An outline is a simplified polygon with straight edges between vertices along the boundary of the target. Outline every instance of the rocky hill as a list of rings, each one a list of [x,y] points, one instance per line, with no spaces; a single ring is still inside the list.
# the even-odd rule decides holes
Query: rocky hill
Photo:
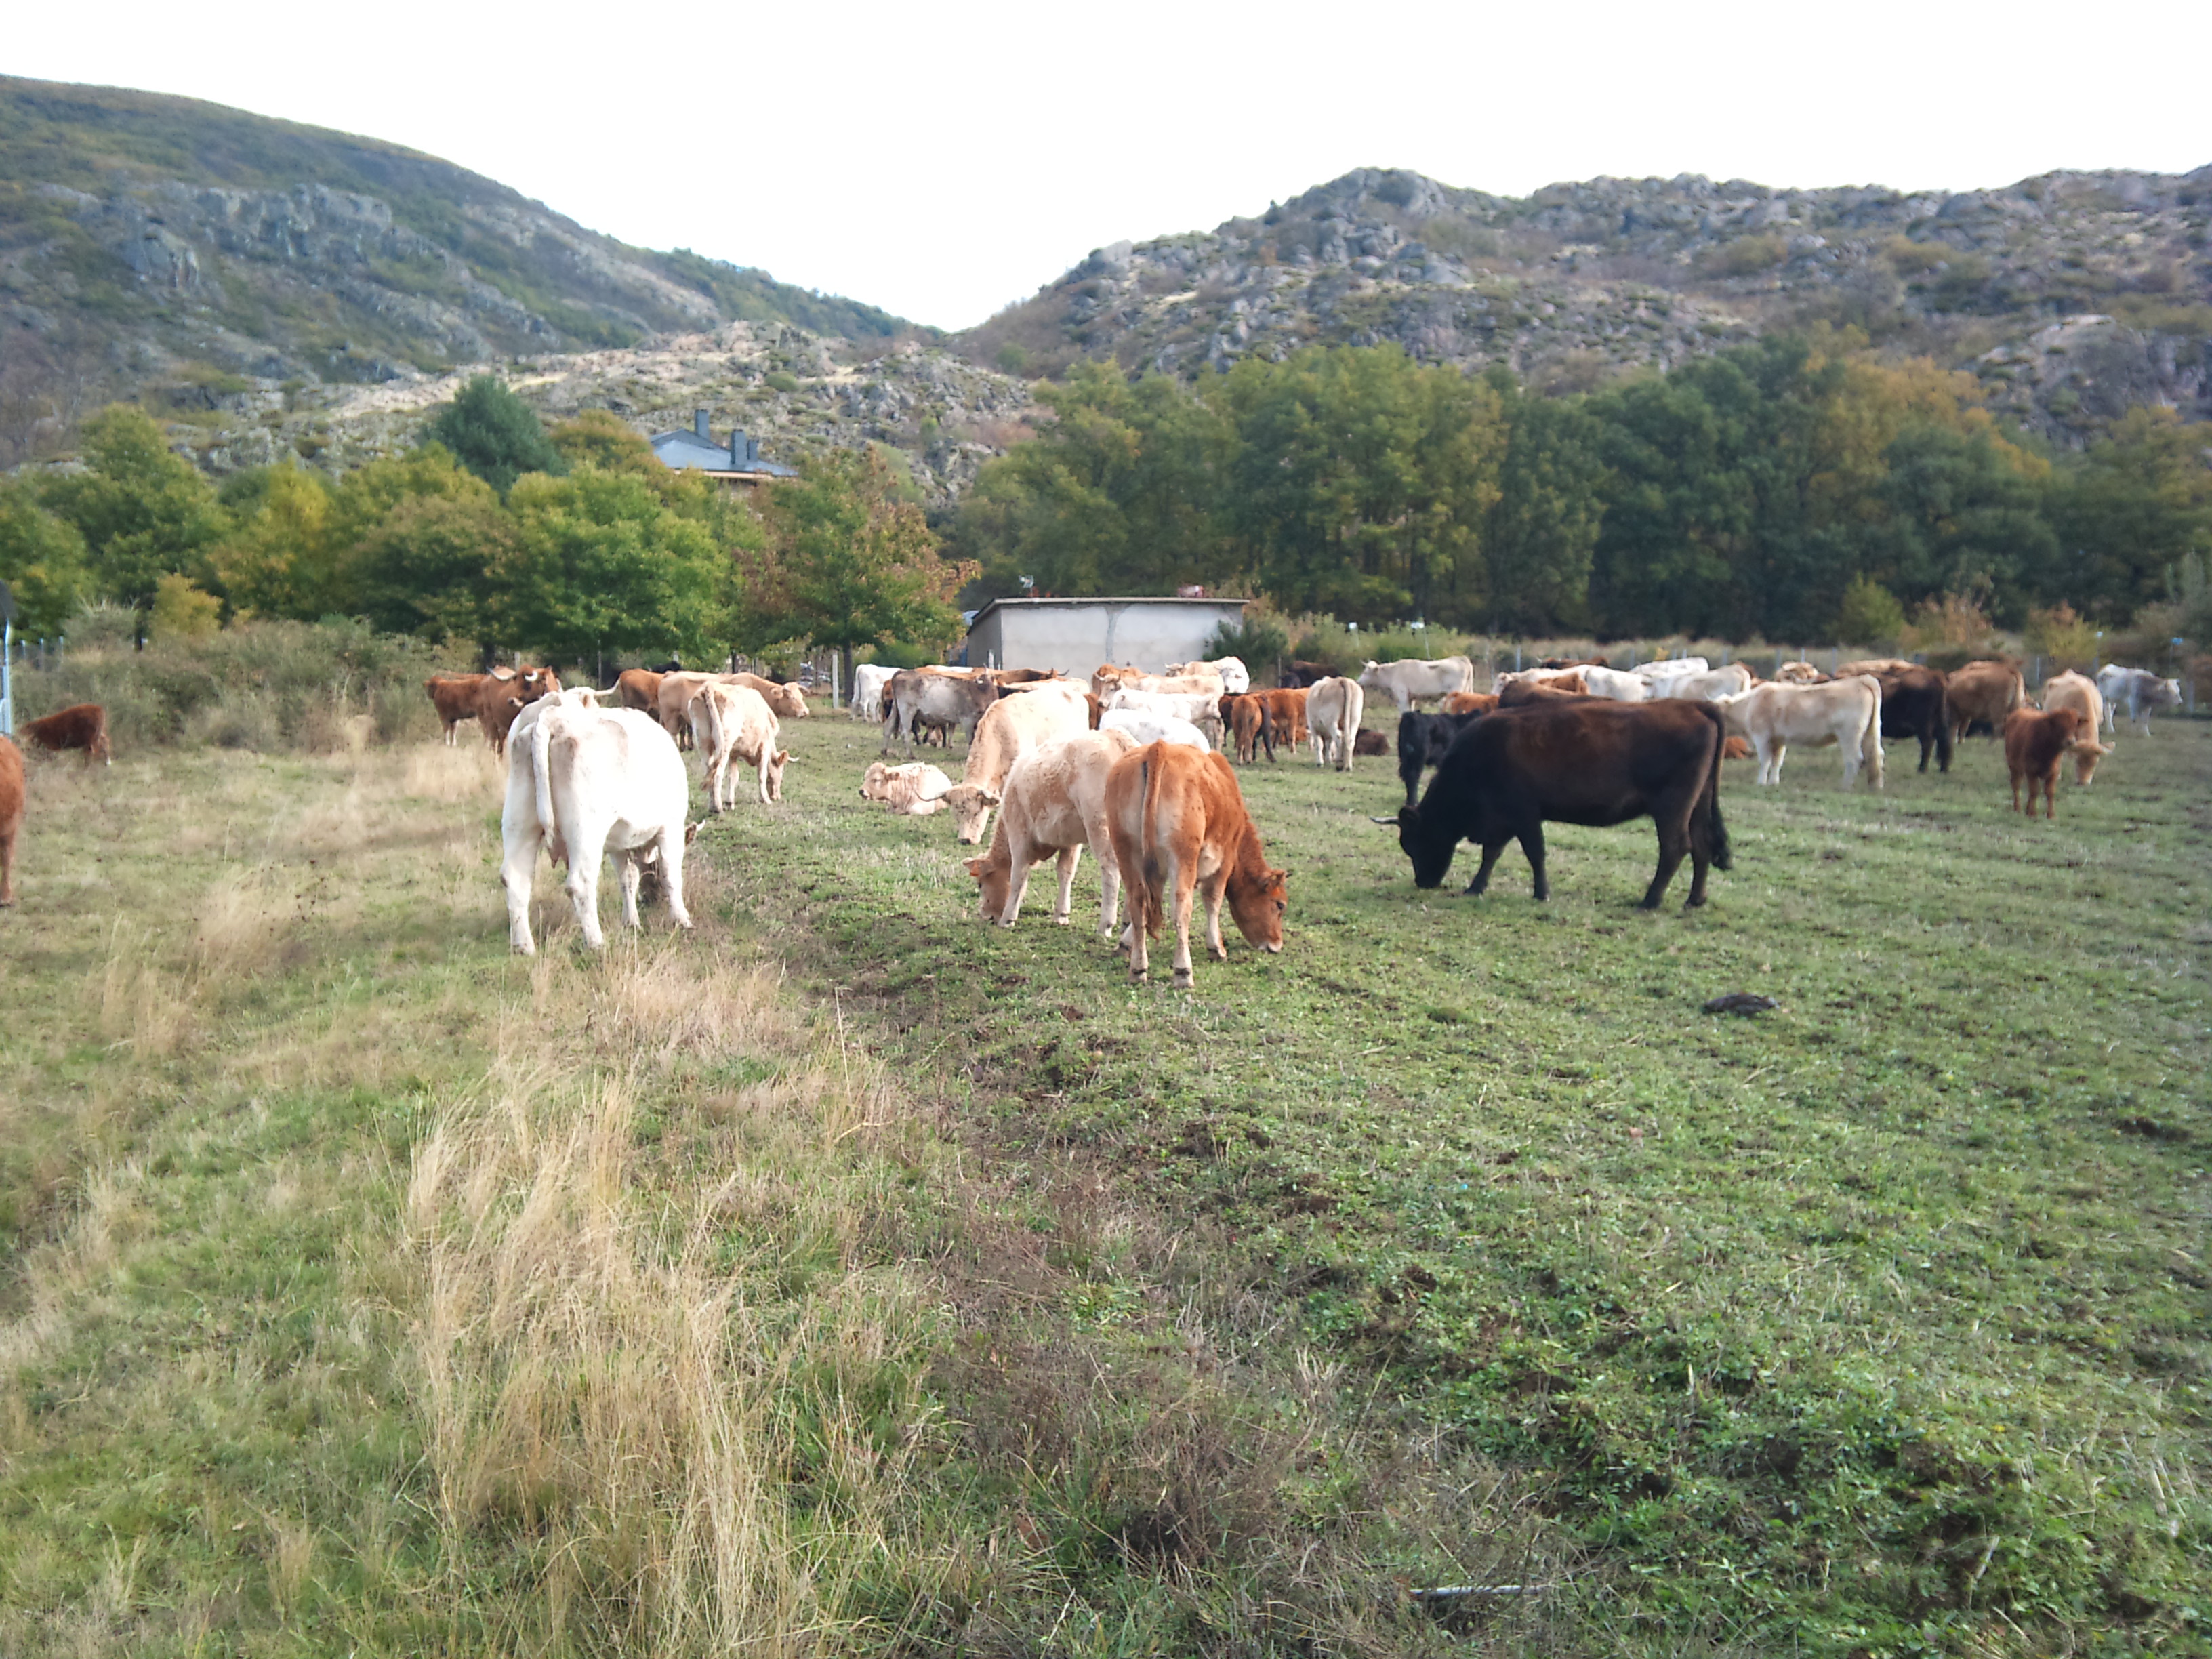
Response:
[[[119,394],[189,408],[269,384],[310,387],[404,381],[500,356],[613,348],[748,321],[876,341],[908,331],[902,321],[874,307],[776,283],[766,274],[678,252],[642,251],[587,229],[491,179],[398,146],[179,98],[0,77],[0,465],[16,460],[88,407]]]
[[[1549,390],[1583,389],[1632,367],[1669,365],[1778,326],[1853,325],[1885,349],[1930,356],[1983,376],[1996,404],[2061,442],[2074,442],[2131,404],[2153,401],[2212,416],[2212,166],[2186,175],[2057,173],[1994,191],[1911,196],[1879,188],[1793,191],[1695,177],[1558,185],[1519,199],[1449,187],[1411,171],[1360,170],[1218,229],[1109,246],[956,343],[974,361],[1046,373],[1084,356],[1184,374],[1313,342],[1397,343],[1420,358],[1471,365],[1498,362]]]

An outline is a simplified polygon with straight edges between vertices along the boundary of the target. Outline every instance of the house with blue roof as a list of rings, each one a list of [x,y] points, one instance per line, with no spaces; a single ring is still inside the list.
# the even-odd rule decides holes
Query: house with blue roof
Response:
[[[648,440],[656,456],[672,470],[696,470],[728,488],[752,488],[767,482],[799,476],[794,468],[764,459],[759,454],[759,441],[733,428],[727,443],[719,442],[710,433],[708,410],[696,409],[693,428],[655,434]]]

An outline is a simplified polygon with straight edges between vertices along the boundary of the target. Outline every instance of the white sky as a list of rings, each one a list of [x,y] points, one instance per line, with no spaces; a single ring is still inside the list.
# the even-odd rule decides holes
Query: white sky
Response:
[[[1875,182],[1907,189],[1988,187],[2058,167],[2187,171],[2212,162],[2203,77],[2212,57],[2212,3],[1920,3],[1427,4],[1011,3],[1008,0],[800,6],[384,3],[326,7],[235,0],[220,10],[116,0],[97,9],[18,0],[0,43],[0,72],[172,92],[400,143],[487,173],[590,227],[647,247],[688,247],[948,327],[963,327],[1033,292],[1098,245],[1212,226],[1361,166],[1411,167],[1449,184],[1518,195],[1552,180],[1698,173],[1793,187]]]

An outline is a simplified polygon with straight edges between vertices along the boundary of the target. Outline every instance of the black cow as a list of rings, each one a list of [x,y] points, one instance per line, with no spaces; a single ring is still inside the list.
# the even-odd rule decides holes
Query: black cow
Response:
[[[1454,739],[1420,804],[1402,809],[1395,820],[1419,888],[1439,887],[1462,839],[1481,848],[1481,864],[1467,892],[1480,895],[1506,842],[1517,838],[1532,867],[1535,899],[1548,898],[1542,827],[1547,820],[1606,828],[1648,815],[1657,827],[1658,866],[1639,908],[1656,908],[1686,853],[1694,862],[1688,907],[1705,904],[1708,866],[1731,869],[1732,858],[1717,796],[1725,736],[1721,711],[1711,704],[1675,699],[1638,704],[1578,700],[1502,709],[1475,720]]]
[[[1954,740],[1943,675],[1928,667],[1913,668],[1876,675],[1881,687],[1881,734],[1891,738],[1917,738],[1920,746],[1919,772],[1925,774],[1932,749],[1938,759],[1941,772],[1948,774],[1953,757]]]
[[[1439,764],[1451,743],[1466,726],[1483,716],[1480,714],[1424,714],[1415,709],[1401,714],[1396,740],[1399,773],[1406,788],[1406,805],[1415,805],[1422,770]]]

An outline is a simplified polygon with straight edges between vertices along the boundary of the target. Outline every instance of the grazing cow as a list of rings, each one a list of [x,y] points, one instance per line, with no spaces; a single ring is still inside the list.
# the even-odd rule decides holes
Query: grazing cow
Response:
[[[1363,728],[1356,733],[1353,748],[1356,755],[1375,757],[1387,757],[1391,751],[1389,740],[1381,732]]]
[[[0,907],[11,906],[16,902],[14,878],[17,847],[27,810],[27,781],[22,752],[9,737],[0,733]]]
[[[1627,672],[1651,682],[1665,681],[1688,674],[1706,672],[1710,667],[1708,660],[1701,656],[1686,656],[1681,658],[1656,659],[1637,665]]]
[[[1364,718],[1364,692],[1356,681],[1340,676],[1324,679],[1307,691],[1306,714],[1316,766],[1333,766],[1340,772],[1352,770],[1354,738]]]
[[[1712,706],[1669,700],[1632,705],[1590,700],[1501,710],[1474,720],[1454,742],[1419,805],[1403,808],[1395,820],[1418,887],[1439,887],[1462,840],[1481,848],[1481,864],[1467,892],[1481,894],[1504,846],[1517,838],[1532,867],[1535,899],[1548,898],[1542,825],[1548,820],[1605,828],[1648,815],[1656,827],[1660,859],[1640,908],[1656,908],[1686,853],[1694,864],[1688,907],[1704,904],[1708,866],[1727,871],[1733,864],[1718,796],[1724,732],[1722,712]]]
[[[781,718],[807,719],[810,714],[802,688],[799,684],[777,682],[754,673],[741,672],[720,677],[725,683],[752,689],[762,696],[772,712]]]
[[[1401,714],[1396,740],[1399,773],[1405,787],[1407,806],[1415,805],[1422,770],[1438,765],[1458,733],[1488,710],[1461,713],[1449,709],[1433,715],[1411,710]],[[1493,708],[1498,705],[1497,698],[1489,699]]]
[[[1219,691],[1164,691],[1133,688],[1126,684],[1101,698],[1104,712],[1125,709],[1185,720],[1218,738],[1221,729],[1218,708],[1223,693]]]
[[[1250,678],[1248,667],[1239,658],[1231,655],[1219,659],[1168,665],[1164,672],[1170,677],[1211,673],[1220,680],[1224,692],[1234,696],[1250,690]]]
[[[2039,785],[2045,798],[2046,819],[2055,817],[2056,785],[2062,760],[2069,753],[2077,753],[2087,747],[2100,755],[2109,751],[2100,745],[2080,711],[2068,707],[2045,712],[2024,708],[2010,711],[2003,724],[2003,741],[2014,810],[2021,810],[2021,781],[2027,781],[2026,814],[2031,817]]]
[[[1018,759],[1006,779],[1000,817],[987,855],[968,860],[965,868],[977,882],[982,915],[1002,927],[1012,927],[1018,919],[1031,870],[1049,856],[1058,855],[1059,890],[1053,919],[1062,926],[1071,921],[1073,883],[1081,850],[1087,844],[1099,864],[1103,890],[1099,928],[1103,937],[1112,938],[1120,895],[1120,879],[1105,813],[1107,781],[1114,763],[1139,746],[1127,732],[1110,731],[1080,732],[1046,743]]]
[[[1759,761],[1759,783],[1778,786],[1789,745],[1813,747],[1835,744],[1842,752],[1844,788],[1850,789],[1863,763],[1869,772],[1873,788],[1884,788],[1884,758],[1880,740],[1881,686],[1873,676],[1856,676],[1820,684],[1763,684],[1739,695],[1717,700],[1729,733],[1750,738]]]
[[[1654,677],[1650,696],[1654,699],[1674,698],[1709,702],[1750,690],[1757,679],[1748,666],[1737,662],[1718,669],[1695,669],[1666,677]]]
[[[2045,683],[2041,702],[2045,711],[2071,708],[2082,715],[2085,731],[2094,735],[2104,727],[2106,712],[2103,696],[2095,681],[2074,671],[2063,672]],[[2098,763],[2112,749],[2100,744],[2079,745],[2073,750],[2077,786],[2087,787],[2092,783]]]
[[[1001,697],[985,710],[975,729],[961,783],[947,793],[945,803],[955,814],[956,841],[963,846],[982,843],[992,809],[1000,802],[1006,781],[1018,758],[1048,742],[1087,731],[1087,711],[1078,690],[1070,685],[1065,692],[1045,689]]]
[[[1583,666],[1577,670],[1587,695],[1607,700],[1632,702],[1647,701],[1652,694],[1651,683],[1648,678],[1598,665]]]
[[[661,672],[646,669],[625,670],[618,675],[617,684],[620,706],[638,710],[658,716],[659,690],[663,677]]]
[[[848,712],[851,718],[880,724],[884,717],[883,692],[885,686],[897,671],[890,666],[873,664],[857,665],[854,671],[852,698]]]
[[[775,746],[780,732],[776,716],[764,696],[750,686],[712,681],[698,690],[686,711],[696,748],[704,761],[704,782],[712,811],[718,816],[735,803],[732,759],[756,769],[761,805],[781,800],[783,773],[791,756]]]
[[[937,767],[919,762],[890,767],[879,761],[869,765],[860,792],[862,800],[884,802],[896,816],[928,816],[944,809],[944,797],[955,787],[950,777]]]
[[[1400,714],[1424,702],[1438,700],[1454,692],[1474,690],[1474,670],[1471,659],[1462,655],[1437,659],[1408,659],[1385,665],[1368,660],[1357,679],[1364,692],[1389,695]]]
[[[1942,772],[1948,774],[1954,749],[1945,679],[1939,672],[1899,659],[1873,659],[1838,665],[1837,680],[1865,674],[1877,679],[1882,693],[1881,732],[1884,738],[1917,739],[1920,746],[1919,772],[1926,773],[1931,751],[1938,757]]]
[[[1955,741],[1966,736],[1976,722],[1988,722],[1993,734],[2002,729],[2009,713],[2027,706],[2023,678],[2017,665],[2003,661],[1978,661],[1967,664],[1946,678],[1946,700]]]
[[[1548,702],[1596,702],[1581,690],[1577,681],[1572,688],[1556,681],[1549,682],[1522,680],[1508,676],[1502,678],[1497,696],[1497,707],[1503,709]]]
[[[925,720],[959,727],[971,744],[980,719],[1000,697],[997,686],[987,678],[965,678],[945,674],[908,670],[896,674],[885,686],[883,752],[889,753],[893,742],[903,736],[908,757],[912,756],[918,724]]]
[[[2146,671],[2108,665],[2097,675],[2097,685],[2105,700],[2105,715],[2107,729],[2116,729],[2118,710],[2124,706],[2129,721],[2137,726],[2142,736],[2149,736],[2150,715],[2155,708],[2180,707],[2183,698],[2178,679],[2160,678]]]
[[[1831,678],[1809,662],[1800,660],[1794,662],[1784,662],[1778,666],[1774,678],[1778,684],[1809,685],[1825,683]],[[1846,678],[1839,672],[1835,678]]]
[[[94,703],[83,703],[65,708],[52,714],[22,723],[20,733],[47,751],[83,750],[87,767],[95,759],[112,767],[112,754],[104,707]]]
[[[1279,677],[1279,684],[1283,689],[1309,689],[1322,678],[1331,677],[1335,672],[1326,664],[1293,659],[1285,665]]]
[[[1158,742],[1133,750],[1115,762],[1107,781],[1108,824],[1127,902],[1129,922],[1124,932],[1132,981],[1142,981],[1148,975],[1148,941],[1171,913],[1176,938],[1172,978],[1177,989],[1193,987],[1189,930],[1194,895],[1205,902],[1207,949],[1218,959],[1227,959],[1219,918],[1224,896],[1246,942],[1270,954],[1281,951],[1287,873],[1267,866],[1261,841],[1245,808],[1233,767],[1225,757]]]
[[[1284,688],[1257,694],[1261,703],[1263,726],[1262,740],[1272,762],[1277,746],[1302,747],[1307,738],[1307,708],[1310,688]]]
[[[526,956],[537,953],[527,914],[538,848],[544,845],[556,864],[568,863],[568,889],[586,944],[594,951],[605,947],[596,904],[601,859],[611,853],[618,860],[626,924],[639,927],[636,898],[644,866],[659,861],[672,919],[686,930],[693,925],[682,897],[682,860],[691,833],[685,825],[690,789],[684,763],[665,728],[641,711],[583,708],[539,701],[522,711],[516,723],[503,821],[503,868],[512,949]]]
[[[1450,694],[1443,700],[1440,711],[1448,714],[1464,714],[1486,713],[1498,707],[1498,696],[1495,693],[1460,692]]]
[[[1212,746],[1206,734],[1190,721],[1132,709],[1114,709],[1103,714],[1098,730],[1126,732],[1139,745],[1162,742],[1210,752]]]

